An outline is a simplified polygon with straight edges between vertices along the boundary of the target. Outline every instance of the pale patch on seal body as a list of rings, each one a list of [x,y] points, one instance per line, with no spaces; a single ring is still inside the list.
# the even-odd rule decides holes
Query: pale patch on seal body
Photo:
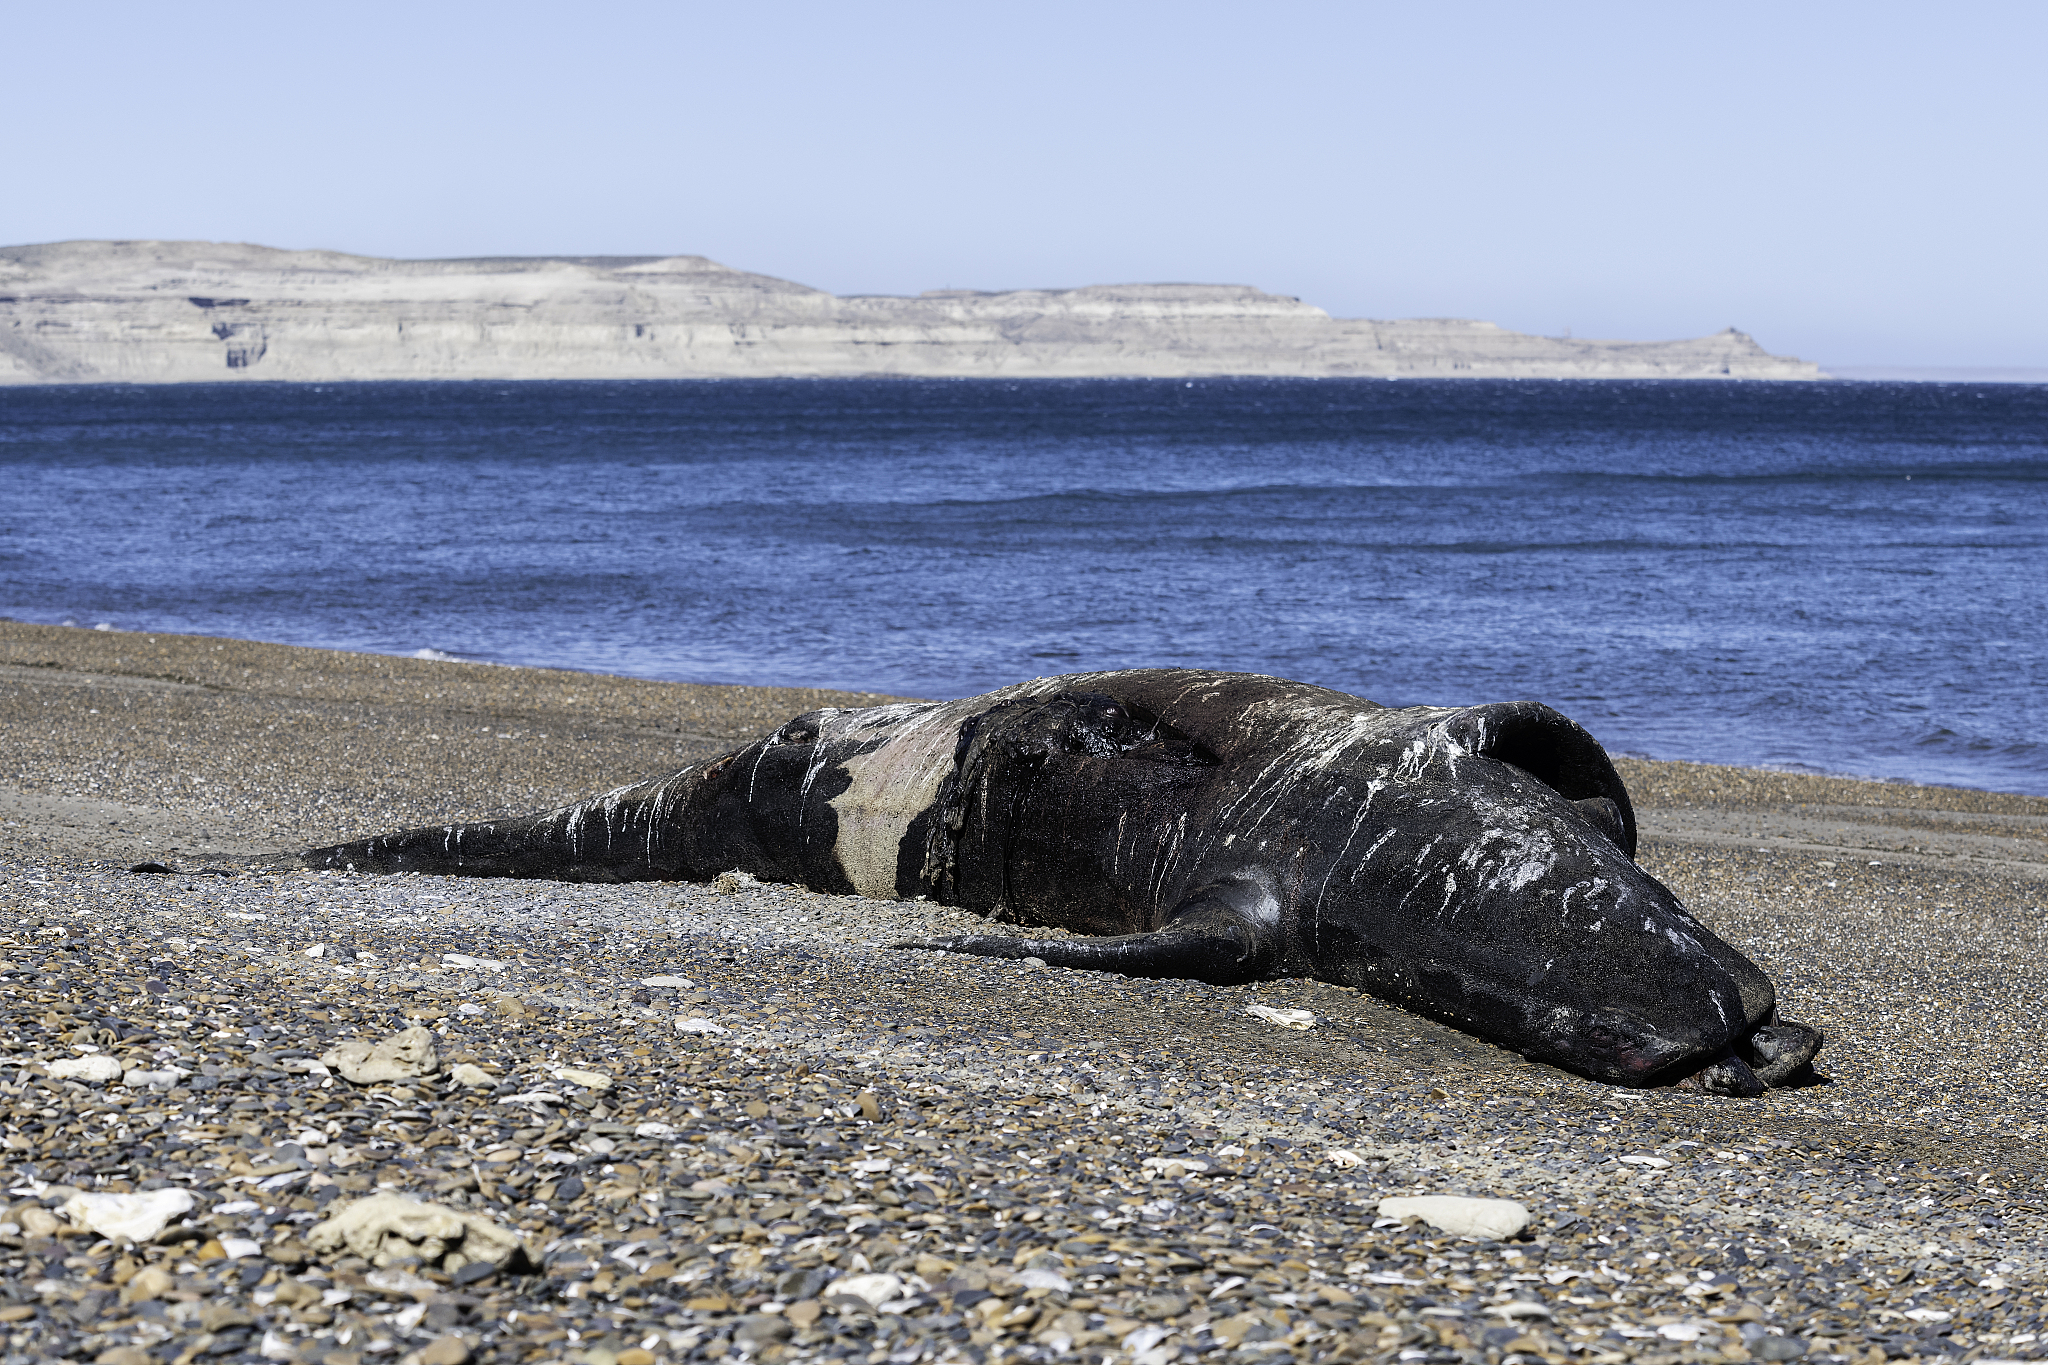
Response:
[[[1055,927],[1092,937],[1055,940],[977,933],[917,946],[1219,983],[1300,974],[1356,987],[1588,1076],[1635,1086],[1691,1077],[1698,1087],[1745,1094],[1788,1079],[1813,1057],[1820,1035],[1776,1019],[1772,983],[1634,863],[1635,821],[1627,793],[1603,750],[1571,720],[1537,703],[1395,708],[1277,677],[1185,670],[1136,670],[1039,679],[966,700],[808,713],[726,757],[525,819],[402,832],[303,855],[310,866],[591,880],[706,879],[731,868],[824,891],[888,898],[929,897],[1010,925]]]

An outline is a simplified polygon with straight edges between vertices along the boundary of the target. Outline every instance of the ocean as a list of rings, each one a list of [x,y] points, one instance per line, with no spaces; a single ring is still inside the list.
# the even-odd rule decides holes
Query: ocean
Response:
[[[2048,385],[1207,379],[1106,381],[850,380],[31,387],[0,389],[0,615],[711,682],[826,686],[920,696],[959,696],[1038,674],[1186,664],[1280,674],[1397,704],[1539,699],[1577,718],[1614,752],[2048,793]]]

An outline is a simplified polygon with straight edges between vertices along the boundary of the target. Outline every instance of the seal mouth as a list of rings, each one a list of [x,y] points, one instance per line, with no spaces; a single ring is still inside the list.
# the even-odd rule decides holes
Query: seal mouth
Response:
[[[1646,1089],[1666,1088],[1733,1097],[1755,1097],[1769,1089],[1810,1083],[1814,1078],[1809,1066],[1825,1041],[1819,1029],[1778,1018],[1774,1008],[1756,1025],[1731,1041],[1683,1041],[1665,1035],[1628,1011],[1609,1008],[1588,1016],[1559,1020],[1560,1028],[1552,1030],[1553,1050],[1569,1068],[1623,1087]]]

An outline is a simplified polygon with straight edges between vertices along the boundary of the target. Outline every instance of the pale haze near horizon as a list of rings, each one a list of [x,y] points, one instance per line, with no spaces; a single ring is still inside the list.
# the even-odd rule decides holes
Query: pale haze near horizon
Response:
[[[1837,366],[2047,367],[2048,10],[2038,6],[1490,4],[708,6],[602,3],[565,6],[463,3],[434,6],[190,4],[16,7],[5,31],[11,59],[0,99],[10,133],[0,194],[0,241],[212,239],[400,257],[695,254],[843,294],[1170,281],[1241,283],[1299,297],[1341,317],[1473,316],[1538,334],[1654,340],[1742,327],[1771,350]]]

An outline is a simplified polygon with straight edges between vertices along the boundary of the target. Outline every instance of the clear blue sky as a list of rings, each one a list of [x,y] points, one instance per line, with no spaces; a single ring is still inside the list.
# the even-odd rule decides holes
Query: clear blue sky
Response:
[[[15,5],[4,28],[0,242],[153,237],[227,239],[398,256],[693,253],[843,293],[1174,280],[1240,282],[1302,297],[1340,316],[1469,316],[1543,333],[1651,339],[1744,327],[1772,349],[1831,364],[2048,365],[2048,7],[2038,4],[1732,3],[865,4],[155,3]]]

